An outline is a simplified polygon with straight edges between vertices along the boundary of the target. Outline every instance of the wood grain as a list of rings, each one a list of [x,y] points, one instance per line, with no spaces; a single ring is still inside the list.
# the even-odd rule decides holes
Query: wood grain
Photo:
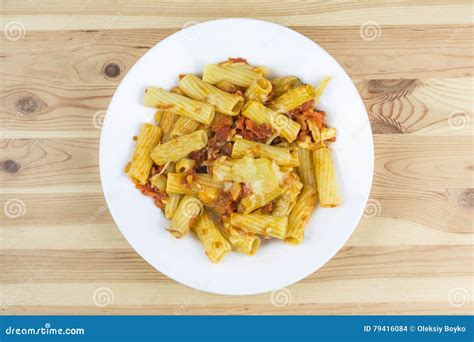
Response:
[[[2,314],[405,314],[473,314],[473,233],[474,195],[473,127],[474,67],[472,3],[468,1],[335,2],[331,3],[244,0],[237,2],[179,0],[171,2],[138,0],[133,3],[65,1],[21,1],[1,3],[4,30],[10,22],[20,22],[24,27],[23,36],[12,40],[7,31],[0,37],[0,189],[0,204],[4,210],[0,218],[0,305]],[[295,29],[321,45],[347,70],[363,98],[373,130],[375,147],[375,172],[371,196],[357,229],[339,253],[317,272],[286,289],[254,296],[220,296],[194,290],[177,283],[155,270],[138,255],[123,237],[114,223],[103,198],[98,171],[98,148],[101,123],[112,94],[128,70],[150,47],[185,25],[221,17],[252,17],[276,22]],[[104,306],[97,305],[96,291],[106,291],[111,300]],[[370,22],[375,22],[375,38],[367,39],[361,32]],[[287,296],[284,305],[276,305],[274,296]],[[453,302],[453,293],[461,295],[462,302]]]

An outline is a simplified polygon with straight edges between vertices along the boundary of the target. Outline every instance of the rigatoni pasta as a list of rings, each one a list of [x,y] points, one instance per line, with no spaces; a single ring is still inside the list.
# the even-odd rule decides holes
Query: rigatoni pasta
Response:
[[[218,263],[227,253],[231,251],[231,246],[229,242],[224,238],[219,230],[216,225],[211,218],[209,213],[206,209],[203,214],[199,218],[196,223],[193,227],[193,231],[194,231],[204,247],[205,253],[208,257],[213,263]]]
[[[201,215],[203,210],[203,206],[200,200],[196,197],[192,195],[185,195],[180,202],[178,207],[175,213],[167,230],[173,235],[177,238],[180,238],[187,234],[195,222],[197,218]]]
[[[330,78],[325,77],[316,88],[293,75],[269,79],[264,67],[249,65],[245,59],[237,58],[220,63],[205,65],[203,75],[181,75],[179,85],[169,91],[153,87],[147,88],[144,105],[158,109],[154,116],[155,124],[144,124],[141,128],[131,162],[127,164],[125,171],[143,194],[151,197],[170,222],[167,230],[178,239],[193,231],[202,244],[205,253],[211,262],[218,263],[232,250],[249,256],[255,255],[261,244],[261,238],[282,240],[289,245],[303,244],[307,223],[319,200],[321,207],[333,207],[341,204],[340,190],[337,182],[329,143],[336,140],[336,129],[327,125],[325,112],[315,108]]]
[[[254,67],[248,67],[248,65],[241,63],[230,63],[228,64],[211,64],[205,65],[203,72],[203,81],[210,84],[216,84],[222,81],[226,81],[241,87],[249,87],[254,80],[264,76],[264,71],[262,68]]]
[[[150,154],[152,150],[158,142],[161,136],[161,128],[151,124],[145,123],[142,127],[138,137],[134,152],[127,174],[133,179],[137,180],[141,184],[145,184],[148,178],[149,173],[153,163]]]
[[[238,115],[244,103],[244,99],[240,96],[230,94],[206,83],[194,75],[187,75],[180,79],[180,87],[186,95],[193,99],[205,102],[214,106],[218,112],[233,116]]]
[[[210,124],[215,114],[215,108],[211,105],[198,101],[189,98],[184,96],[165,91],[164,89],[150,87],[146,89],[145,98],[145,106],[159,108],[170,112],[177,115],[186,116],[199,122],[206,124]]]
[[[317,195],[313,187],[309,185],[305,185],[301,193],[298,198],[293,210],[291,212],[288,219],[288,228],[284,238],[284,242],[291,244],[299,244],[303,240],[305,227],[309,219],[311,214],[316,206],[317,200]]]
[[[157,165],[163,165],[170,161],[177,161],[182,158],[186,157],[191,152],[201,149],[206,146],[207,142],[207,136],[206,132],[202,130],[199,130],[190,134],[181,136],[175,139],[173,139],[163,144],[156,146],[151,153],[151,157]]]
[[[314,166],[317,181],[320,204],[323,207],[335,207],[341,205],[341,197],[333,163],[331,151],[327,148],[321,148],[313,152]]]

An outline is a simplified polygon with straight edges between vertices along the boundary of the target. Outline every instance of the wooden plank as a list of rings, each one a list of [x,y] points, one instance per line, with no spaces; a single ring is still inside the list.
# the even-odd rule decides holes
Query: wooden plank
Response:
[[[42,283],[49,283],[54,284],[63,283],[114,282],[112,283],[128,282],[175,285],[175,282],[158,272],[131,249],[105,250],[96,249],[92,250],[38,250],[0,250],[0,255],[4,263],[4,271],[0,276],[1,283],[5,284],[20,283],[26,279],[31,279],[35,284]],[[440,279],[454,277],[468,277],[473,274],[470,266],[472,262],[472,245],[445,246],[443,245],[433,246],[361,246],[345,247],[339,251],[335,257],[315,273],[298,283],[299,286],[339,280],[365,280],[369,281],[375,278],[385,278],[389,279],[404,278],[412,279],[435,276]]]
[[[98,170],[98,139],[13,139],[0,141],[0,148],[2,155],[2,166],[0,174],[0,182],[4,191],[12,193],[38,191],[42,188],[51,191],[80,192],[85,191],[101,191]]]
[[[0,310],[12,314],[27,314],[32,312],[42,315],[64,314],[69,315],[125,314],[132,315],[302,315],[332,315],[336,314],[347,315],[431,315],[441,312],[447,315],[472,315],[472,308],[468,305],[456,307],[446,302],[427,302],[417,301],[390,303],[385,302],[375,303],[339,303],[335,304],[331,303],[288,304],[280,307],[270,304],[194,304],[192,295],[186,302],[172,305],[157,304],[125,305],[111,305],[106,307],[88,306],[28,306],[10,305]]]
[[[223,307],[227,306],[229,313],[234,312],[232,306],[244,305],[249,306],[261,304],[272,305],[271,299],[272,293],[249,296],[219,296],[194,290],[178,284],[156,283],[118,282],[54,283],[28,283],[26,278],[21,284],[3,284],[2,289],[9,304],[28,310],[29,306],[35,307],[42,306],[53,308],[69,307],[95,309],[98,313],[102,309],[94,304],[94,292],[98,290],[110,294],[110,308],[116,307],[124,310],[129,307],[139,308],[144,307],[165,306],[177,308],[191,301],[194,305]],[[444,306],[449,304],[449,293],[454,289],[463,288],[469,291],[473,290],[470,277],[417,277],[409,278],[403,277],[391,279],[382,278],[360,279],[348,279],[343,282],[339,279],[314,283],[300,283],[286,288],[292,301],[285,310],[298,313],[298,304],[310,303],[319,304],[341,305],[345,306],[349,303],[354,303],[354,310],[367,304],[402,303],[412,302],[414,308],[418,302],[430,303],[437,302]],[[472,302],[466,302],[463,306],[459,306],[457,312],[467,308],[471,310],[473,306]]]
[[[214,1],[202,1],[196,2],[192,0],[168,2],[162,1],[151,4],[144,0],[139,1],[118,3],[112,1],[90,2],[70,2],[66,1],[33,3],[24,0],[19,2],[4,4],[4,21],[17,20],[33,30],[46,30],[100,28],[110,17],[115,15],[119,18],[115,25],[121,28],[164,28],[180,26],[190,21],[204,21],[212,19],[230,17],[252,17],[287,25],[291,23],[308,26],[337,25],[357,25],[368,20],[377,20],[380,25],[433,24],[463,24],[470,19],[469,14],[471,10],[469,2],[459,1],[454,2],[442,1],[435,4],[421,1],[399,1],[395,3],[377,2],[346,2],[330,3],[274,1],[267,0],[257,2],[249,0],[219,2],[218,7]],[[76,16],[74,20],[70,20],[72,15]]]

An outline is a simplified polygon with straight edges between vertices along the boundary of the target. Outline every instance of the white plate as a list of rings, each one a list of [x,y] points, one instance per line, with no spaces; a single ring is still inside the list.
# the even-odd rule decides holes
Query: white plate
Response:
[[[336,61],[318,45],[301,34],[282,26],[262,21],[246,19],[222,19],[191,26],[168,37],[149,50],[131,69],[120,84],[108,108],[100,140],[100,172],[103,189],[111,214],[124,236],[137,252],[156,269],[178,282],[197,289],[218,294],[243,295],[260,293],[285,287],[306,277],[322,266],[342,247],[357,225],[369,196],[373,172],[373,141],[368,117],[362,101],[352,81]],[[327,111],[329,124],[337,128],[337,142],[332,145],[338,178],[342,191],[343,205],[335,209],[317,209],[307,227],[304,242],[299,246],[290,246],[278,241],[264,242],[254,258],[232,252],[219,264],[212,264],[206,257],[198,240],[191,233],[177,241],[165,229],[169,224],[151,199],[142,195],[122,171],[131,157],[134,146],[132,139],[143,122],[153,122],[154,110],[143,106],[144,89],[149,86],[157,86],[169,89],[177,84],[179,73],[202,73],[203,65],[225,60],[229,57],[244,57],[252,64],[266,66],[273,76],[296,75],[305,82],[315,85],[327,74],[332,78],[317,107]]]

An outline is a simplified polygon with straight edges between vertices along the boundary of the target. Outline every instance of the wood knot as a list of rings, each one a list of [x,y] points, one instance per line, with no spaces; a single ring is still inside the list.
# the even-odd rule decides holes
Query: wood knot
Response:
[[[120,75],[120,67],[116,64],[114,63],[110,63],[105,66],[105,74],[109,77],[114,78]]]
[[[15,116],[22,116],[36,114],[42,111],[49,106],[47,104],[34,94],[27,92],[28,93],[22,92],[13,94],[11,100],[7,100],[7,105],[12,113],[13,112]]]
[[[370,80],[368,83],[368,92],[377,95],[383,95],[386,101],[393,101],[400,98],[412,93],[415,88],[420,85],[420,81],[415,79],[388,79],[384,80]]]
[[[20,169],[21,165],[13,160],[6,160],[1,163],[1,169],[6,172],[9,173],[16,173]]]
[[[118,60],[114,60],[112,61],[107,61],[102,68],[101,73],[106,79],[113,80],[119,78],[122,73],[123,70],[125,69],[123,64],[119,61]]]

